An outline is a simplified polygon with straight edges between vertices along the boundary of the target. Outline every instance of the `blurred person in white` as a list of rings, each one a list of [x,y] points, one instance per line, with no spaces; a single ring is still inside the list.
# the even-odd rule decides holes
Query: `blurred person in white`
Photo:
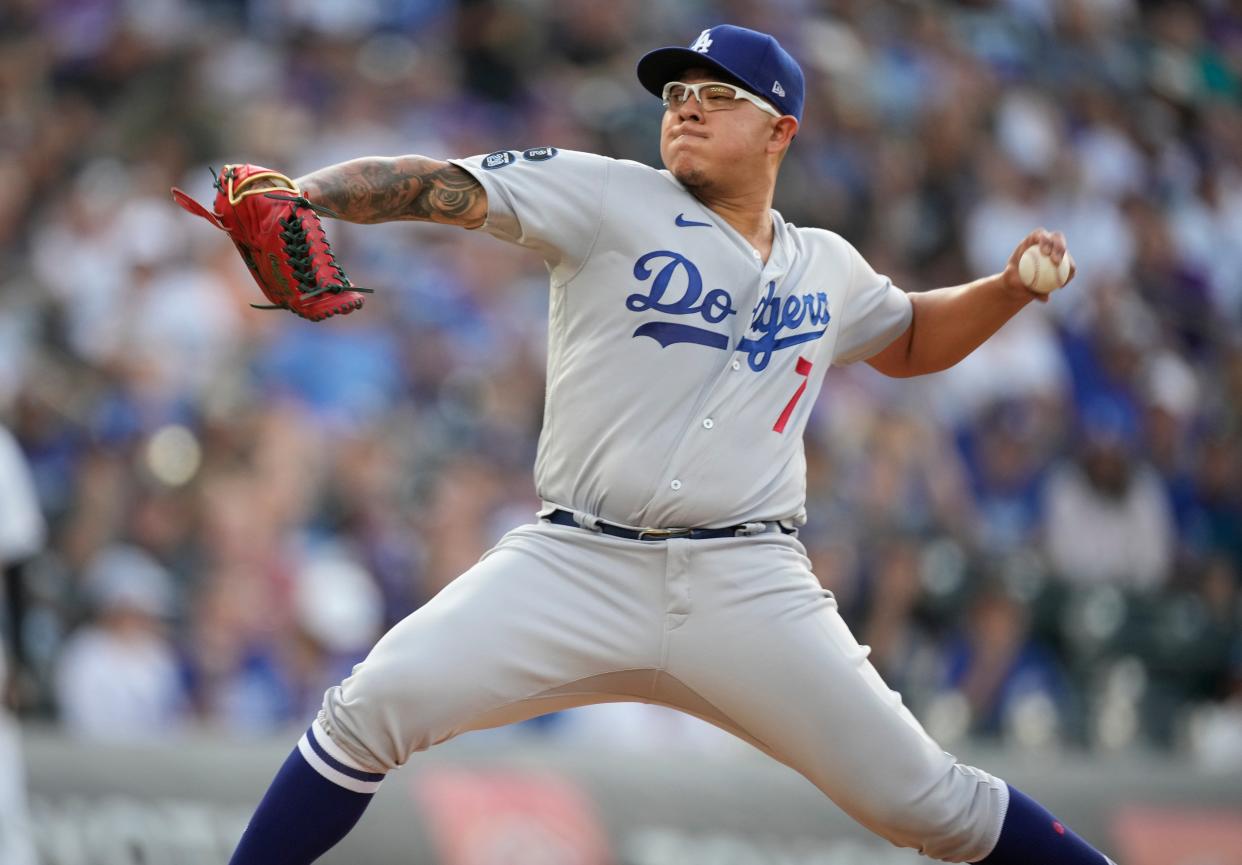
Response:
[[[299,637],[288,660],[290,679],[297,705],[294,710],[299,718],[318,709],[324,690],[349,674],[354,664],[362,660],[383,630],[383,598],[373,576],[356,559],[350,550],[342,546],[327,544],[308,550],[297,572],[293,592],[293,607]]]
[[[227,284],[199,262],[142,260],[132,262],[129,296],[133,316],[124,324],[125,343],[118,353],[127,359],[134,385],[146,394],[170,401],[185,395],[200,397],[220,382],[221,372],[236,363],[241,350],[240,320]]]
[[[148,553],[136,547],[118,544],[102,549],[86,567],[83,588],[95,607],[93,618],[70,637],[59,659],[55,675],[55,691],[65,729],[75,735],[96,740],[143,741],[174,734],[186,718],[187,703],[177,657],[165,630],[165,619],[173,612],[173,594],[169,574]]]
[[[218,238],[195,247],[192,261],[173,256],[188,246],[183,224],[167,218],[163,203],[144,193],[152,187],[162,187],[166,180],[153,169],[140,169],[116,160],[96,159],[86,164],[59,201],[55,202],[31,233],[31,261],[37,278],[47,286],[64,316],[71,346],[78,355],[98,365],[122,364],[131,368],[147,389],[170,398],[182,393],[199,393],[211,383],[212,374],[237,353],[240,320],[228,285],[211,268]]]
[[[45,540],[45,523],[39,509],[32,478],[22,452],[7,429],[0,425],[0,572],[32,556],[42,548]],[[7,865],[35,865],[36,859],[29,833],[24,770],[17,724],[7,711],[7,641],[0,639],[0,863]],[[3,637],[3,624],[7,619],[4,592],[7,581],[0,583],[0,637]]]
[[[1134,455],[1132,421],[1115,401],[1101,397],[1090,402],[1083,411],[1078,459],[1064,461],[1050,476],[1045,496],[1047,553],[1053,567],[1065,581],[1082,586],[1108,584],[1124,589],[1154,590],[1166,581],[1174,552],[1174,518],[1158,474]]]
[[[325,688],[350,672],[383,628],[383,599],[374,579],[347,547],[321,543],[308,545],[296,562],[287,562],[289,584],[274,585],[263,569],[237,564],[213,568],[205,574],[186,614],[189,621],[184,646],[185,677],[196,711],[203,722],[234,737],[262,736],[317,708]]]
[[[64,313],[69,342],[78,356],[97,361],[122,348],[123,334],[127,314],[125,301],[130,277],[127,248],[121,223],[113,218],[122,205],[128,181],[124,168],[114,161],[97,160],[88,164],[57,200],[53,200],[31,232],[31,263],[38,281],[46,285]]]

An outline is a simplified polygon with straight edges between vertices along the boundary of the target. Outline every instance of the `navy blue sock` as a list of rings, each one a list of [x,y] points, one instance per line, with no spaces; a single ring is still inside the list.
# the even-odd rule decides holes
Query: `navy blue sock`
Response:
[[[979,865],[1109,865],[1110,861],[1064,825],[1042,806],[1009,784],[1009,804],[997,844],[988,856],[979,861]]]
[[[326,738],[314,724],[283,764],[252,817],[228,865],[309,865],[346,836],[363,814],[384,775],[360,772],[342,763],[322,743]]]

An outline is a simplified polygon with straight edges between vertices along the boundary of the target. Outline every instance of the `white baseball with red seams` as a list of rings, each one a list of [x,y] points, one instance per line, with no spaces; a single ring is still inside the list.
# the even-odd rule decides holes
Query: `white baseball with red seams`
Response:
[[[1025,250],[1019,260],[1018,269],[1019,277],[1028,288],[1040,294],[1047,294],[1063,286],[1069,278],[1073,261],[1068,251],[1064,254],[1060,262],[1056,263],[1035,244]]]

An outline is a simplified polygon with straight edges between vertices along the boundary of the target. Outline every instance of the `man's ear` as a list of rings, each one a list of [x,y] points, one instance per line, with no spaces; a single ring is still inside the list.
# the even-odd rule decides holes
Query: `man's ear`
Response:
[[[773,125],[768,147],[769,152],[778,152],[784,149],[796,135],[799,125],[798,119],[790,115],[785,115],[776,120]]]

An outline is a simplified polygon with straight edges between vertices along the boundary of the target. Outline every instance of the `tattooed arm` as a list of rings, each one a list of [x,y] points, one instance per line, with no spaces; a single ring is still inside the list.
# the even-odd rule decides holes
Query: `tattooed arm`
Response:
[[[336,212],[341,219],[358,223],[369,224],[397,220],[419,220],[477,228],[483,224],[487,215],[486,191],[468,172],[449,163],[420,156],[411,155],[391,158],[371,157],[357,159],[320,169],[296,180],[307,198]]]

